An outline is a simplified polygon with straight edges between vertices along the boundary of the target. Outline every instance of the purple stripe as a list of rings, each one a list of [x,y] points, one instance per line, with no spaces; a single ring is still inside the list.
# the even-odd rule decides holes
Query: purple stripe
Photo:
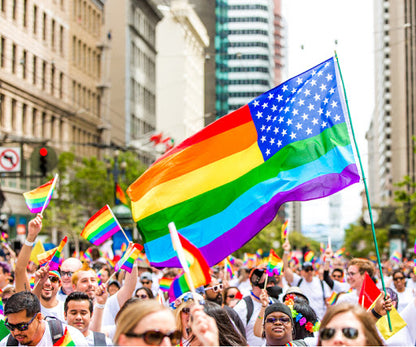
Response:
[[[88,240],[95,245],[99,245],[115,234],[117,232],[120,230],[121,230],[118,225],[115,225],[113,228],[107,231],[99,237],[94,240]]]
[[[302,184],[291,190],[277,194],[267,203],[245,218],[233,228],[228,231],[208,244],[200,248],[200,250],[209,265],[216,264],[232,253],[240,248],[272,221],[281,205],[289,201],[305,201],[322,198],[333,194],[355,183],[359,182],[359,175],[355,164],[349,164],[340,174],[334,173],[323,175]],[[160,263],[152,263],[153,266],[160,267],[181,267],[176,257]],[[244,232],[244,237],[241,236]]]

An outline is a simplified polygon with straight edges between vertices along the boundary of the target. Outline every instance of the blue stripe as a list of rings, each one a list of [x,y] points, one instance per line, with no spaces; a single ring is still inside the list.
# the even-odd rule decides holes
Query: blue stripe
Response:
[[[277,194],[285,191],[289,191],[304,183],[320,176],[332,173],[340,173],[349,165],[355,163],[352,147],[353,146],[349,145],[344,147],[336,147],[317,160],[290,170],[279,173],[279,175],[273,178],[260,183],[250,189],[235,200],[225,209],[217,214],[181,229],[177,231],[185,237],[198,248],[205,246],[223,234],[237,225],[242,219],[251,214],[269,201]],[[167,260],[176,256],[176,252],[172,249],[170,234],[168,234],[144,244],[146,255],[155,263],[162,262]],[[209,233],[205,232],[201,232],[209,229]],[[163,248],[163,252],[159,251]]]

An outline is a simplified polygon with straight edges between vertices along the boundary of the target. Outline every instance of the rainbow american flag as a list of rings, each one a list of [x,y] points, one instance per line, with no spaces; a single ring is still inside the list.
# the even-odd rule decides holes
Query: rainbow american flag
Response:
[[[163,278],[159,279],[159,289],[162,291],[169,291],[169,289],[174,280],[173,278],[161,277]]]
[[[271,249],[270,252],[266,269],[268,276],[273,276],[275,270],[277,270],[277,273],[280,275],[283,268],[283,262],[279,256],[277,255],[273,249]]]
[[[35,284],[35,277],[30,277],[29,282],[30,288],[33,289]]]
[[[64,332],[63,336],[52,346],[75,346],[75,344],[66,326]]]
[[[82,237],[95,245],[99,245],[122,229],[108,205],[107,205],[102,208],[89,219],[81,233]]]
[[[4,318],[4,307],[3,302],[1,296],[0,299],[0,316],[3,316]]]
[[[115,266],[114,270],[117,272],[121,269],[123,269],[128,272],[131,273],[134,263],[134,261],[138,258],[140,253],[143,248],[143,246],[139,244],[135,243],[131,243],[122,257]]]
[[[51,199],[56,182],[57,176],[51,180],[37,188],[31,191],[23,193],[28,208],[31,213],[40,213],[43,209],[47,207]]]

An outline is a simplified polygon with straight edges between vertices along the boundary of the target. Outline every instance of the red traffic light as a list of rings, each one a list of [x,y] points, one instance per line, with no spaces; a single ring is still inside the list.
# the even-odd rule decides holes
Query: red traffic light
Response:
[[[48,155],[48,151],[47,148],[43,147],[39,149],[39,152],[40,156],[45,157]]]

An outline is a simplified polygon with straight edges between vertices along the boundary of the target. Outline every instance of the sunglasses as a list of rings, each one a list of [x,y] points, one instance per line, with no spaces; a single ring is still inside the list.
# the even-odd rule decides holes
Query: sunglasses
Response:
[[[49,276],[49,279],[51,283],[55,283],[59,282],[59,278],[55,276]]]
[[[142,281],[142,284],[145,285],[149,284],[151,282],[147,281]]]
[[[65,276],[72,277],[73,273],[74,272],[68,271],[60,271],[61,277]]]
[[[290,318],[286,317],[274,318],[276,317],[268,317],[270,318],[266,318],[265,322],[274,324],[278,322],[278,321],[283,324],[287,324],[291,321]]]
[[[128,337],[135,338],[143,338],[144,341],[149,345],[157,346],[161,344],[164,338],[167,337],[169,338],[172,345],[177,345],[180,343],[182,335],[180,331],[176,330],[167,334],[157,330],[150,330],[141,334],[137,334],[132,332],[124,334]]]
[[[228,298],[232,299],[236,297],[235,296],[234,294],[231,294],[227,295],[227,299]]]
[[[313,268],[311,267],[307,267],[309,268],[302,269],[306,272],[314,271],[313,270]]]
[[[12,324],[8,322],[8,318],[6,318],[5,325],[10,331],[12,331],[16,329],[19,331],[24,331],[28,330],[29,326],[37,316],[37,312],[30,320],[29,322],[20,323],[16,324]]]
[[[211,289],[212,290],[215,292],[222,291],[223,289],[223,284],[218,284],[220,285],[217,285],[210,287],[205,288],[206,291]]]
[[[184,307],[182,310],[183,313],[188,314],[190,313],[190,307]]]
[[[404,280],[404,277],[400,277],[402,276],[393,278],[394,281],[403,280]]]
[[[348,328],[342,328],[341,331],[344,337],[348,339],[355,339],[357,338],[359,334],[358,329],[354,328],[350,328],[346,327]],[[326,328],[322,329],[319,335],[322,341],[323,340],[328,340],[332,338],[336,333],[338,329],[330,328]]]
[[[148,296],[146,294],[142,294],[140,295],[136,295],[137,298],[144,299],[148,299]]]

